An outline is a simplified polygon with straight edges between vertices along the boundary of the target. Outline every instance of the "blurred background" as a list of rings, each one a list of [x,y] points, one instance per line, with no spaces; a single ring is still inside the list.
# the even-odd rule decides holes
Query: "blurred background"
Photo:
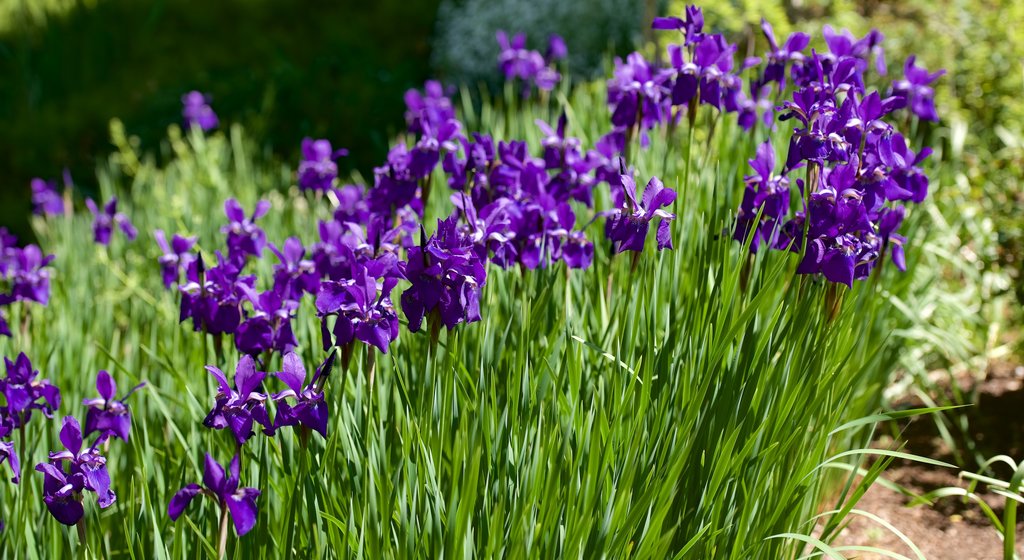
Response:
[[[541,48],[551,32],[564,35],[571,54],[570,68],[576,80],[607,75],[612,54],[623,54],[651,40],[646,24],[655,14],[680,14],[685,2],[673,0],[311,0],[0,0],[0,224],[29,240],[30,178],[58,179],[66,167],[88,193],[96,160],[111,151],[108,122],[117,116],[142,150],[158,155],[169,125],[180,122],[181,94],[194,88],[208,93],[223,123],[241,123],[272,157],[294,162],[303,136],[327,137],[352,153],[341,165],[368,175],[385,154],[389,138],[403,126],[403,91],[435,76],[448,84],[497,85],[495,29],[527,32],[531,47]],[[898,76],[906,53],[916,52],[926,67],[948,69],[938,91],[944,152],[962,161],[962,177],[978,218],[997,239],[971,254],[981,268],[1001,268],[1013,275],[1012,289],[1023,302],[1024,210],[1021,175],[1024,167],[1024,35],[1018,27],[1024,20],[1024,0],[731,0],[702,3],[710,28],[727,31],[737,39],[758,36],[760,16],[771,19],[778,35],[796,29],[813,30],[826,21],[861,34],[873,26],[885,30],[890,71]]]

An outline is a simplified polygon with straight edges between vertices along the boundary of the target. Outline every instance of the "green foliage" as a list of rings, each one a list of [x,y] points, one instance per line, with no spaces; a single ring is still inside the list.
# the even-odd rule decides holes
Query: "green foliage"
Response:
[[[498,46],[495,37],[496,30],[504,30],[511,34],[518,32],[527,33],[528,47],[544,52],[550,34],[559,34],[565,39],[569,52],[568,69],[577,76],[593,77],[602,74],[610,52],[628,52],[646,26],[644,21],[654,17],[653,2],[642,2],[638,0],[444,0],[440,5],[432,55],[435,69],[448,82],[474,84],[486,80],[498,90],[500,74],[497,67]]]
[[[766,133],[744,134],[728,119],[702,112],[691,137],[685,129],[654,136],[651,148],[635,155],[641,179],[657,174],[678,191],[673,251],[643,253],[635,265],[600,244],[593,268],[569,272],[561,265],[534,271],[490,269],[481,304],[483,321],[442,334],[439,351],[431,354],[427,335],[404,332],[387,355],[355,354],[351,368],[329,380],[330,438],[313,438],[305,448],[288,429],[274,439],[257,436],[244,449],[242,483],[261,487],[259,524],[250,535],[229,541],[228,557],[481,557],[798,558],[809,543],[824,551],[863,490],[849,487],[836,498],[836,486],[870,454],[904,457],[895,451],[864,449],[873,418],[851,422],[879,409],[890,374],[913,335],[937,330],[900,301],[927,302],[928,256],[915,244],[908,253],[909,275],[888,266],[850,291],[794,274],[796,255],[762,252],[752,258],[727,232],[740,196],[746,160]],[[327,201],[296,192],[289,168],[267,163],[238,127],[206,137],[172,129],[160,159],[138,152],[117,122],[111,129],[118,149],[98,170],[98,188],[106,197],[117,193],[143,236],[131,245],[118,238],[109,249],[91,243],[89,216],[34,222],[43,247],[57,255],[51,305],[15,311],[16,338],[0,340],[0,354],[24,350],[65,395],[61,413],[82,415],[81,398],[93,395],[93,373],[106,367],[123,386],[150,381],[132,400],[133,435],[130,443],[112,442],[108,460],[119,501],[107,511],[87,503],[85,541],[47,516],[41,502],[41,476],[27,469],[21,486],[0,486],[0,514],[6,522],[3,550],[26,558],[83,557],[189,558],[213,554],[218,517],[211,505],[195,505],[175,524],[164,513],[173,491],[200,478],[204,450],[225,461],[235,449],[230,435],[201,427],[216,387],[202,367],[217,360],[210,342],[177,321],[177,294],[162,290],[152,229],[196,234],[206,255],[221,246],[222,200],[234,195],[248,208],[265,196],[275,209],[261,221],[273,243],[295,234],[308,244],[316,239],[315,221],[330,216]],[[568,113],[571,133],[590,145],[607,127],[604,86],[599,83],[556,91],[554,107],[522,104],[511,95],[460,115],[470,128],[540,144],[535,118],[552,121],[563,108]],[[306,300],[295,325],[306,364],[322,359],[312,304]],[[57,422],[34,421],[22,462],[31,466],[56,445]],[[835,503],[820,540],[810,538],[823,503]],[[447,214],[446,192],[435,188],[427,216]],[[911,214],[911,239],[922,239],[926,211]],[[262,285],[269,283],[270,258],[258,265]],[[231,350],[218,365],[230,371],[237,357]],[[602,240],[601,223],[593,223],[587,234]],[[608,207],[608,194],[601,190],[597,205]]]
[[[436,0],[409,2],[403,0],[353,1],[228,0],[212,2],[184,0],[96,0],[87,2],[0,0],[0,9],[12,24],[0,37],[0,168],[5,172],[0,188],[5,203],[0,209],[0,224],[13,227],[23,237],[28,237],[29,181],[34,176],[57,178],[66,165],[77,178],[93,175],[96,160],[110,148],[104,133],[108,120],[118,116],[147,151],[156,149],[170,123],[181,122],[181,94],[196,88],[212,94],[214,108],[226,122],[241,122],[280,156],[294,157],[304,136],[328,137],[340,146],[360,148],[340,164],[367,170],[383,158],[392,133],[401,127],[404,90],[420,86],[429,75],[429,38],[437,7]]]

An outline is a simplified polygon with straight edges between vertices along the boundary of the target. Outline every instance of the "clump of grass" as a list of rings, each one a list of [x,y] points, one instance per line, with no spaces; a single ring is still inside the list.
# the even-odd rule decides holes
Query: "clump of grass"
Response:
[[[227,544],[228,557],[483,557],[796,558],[809,546],[839,558],[828,542],[861,495],[850,479],[866,454],[905,457],[897,451],[865,449],[873,413],[906,341],[892,334],[909,320],[893,302],[916,295],[914,278],[888,267],[847,291],[795,273],[797,256],[750,254],[728,234],[755,138],[707,112],[693,129],[666,131],[633,159],[640,176],[658,175],[680,192],[672,234],[677,248],[628,262],[600,249],[590,270],[568,274],[561,264],[533,271],[491,270],[481,303],[483,321],[442,334],[433,353],[429,335],[404,333],[376,363],[372,385],[363,356],[354,355],[348,372],[329,381],[330,437],[301,446],[290,434],[253,440],[243,451],[248,480],[263,490],[256,530]],[[204,253],[221,246],[221,201],[234,196],[247,208],[267,197],[274,210],[260,221],[272,242],[294,236],[314,242],[316,221],[331,215],[325,200],[297,192],[291,170],[258,156],[239,126],[207,137],[170,128],[162,166],[115,133],[118,151],[98,168],[97,183],[105,198],[116,193],[143,236],[131,245],[118,238],[109,248],[93,245],[87,216],[35,222],[43,246],[58,256],[50,306],[31,308],[26,336],[0,342],[0,354],[23,349],[66,394],[62,414],[78,414],[96,370],[107,369],[130,384],[149,381],[132,403],[134,437],[108,459],[119,501],[109,510],[88,509],[85,540],[45,516],[40,477],[28,472],[19,487],[5,486],[1,495],[5,548],[30,559],[67,556],[174,558],[216,555],[217,516],[202,505],[173,525],[164,513],[173,491],[201,476],[202,451],[229,457],[236,446],[229,435],[201,427],[216,388],[202,367],[217,360],[212,343],[178,322],[178,294],[162,290],[153,229],[195,234]],[[593,144],[609,119],[600,83],[556,90],[550,104],[523,104],[512,98],[462,107],[469,129],[490,131],[498,138],[524,138],[536,150],[541,137],[533,122],[567,112],[572,133]],[[316,314],[308,300],[298,312],[296,335],[306,364],[321,359]],[[51,424],[35,425],[21,463],[34,465],[55,442]],[[809,523],[845,478],[848,486],[819,538],[810,536]],[[436,188],[426,215],[444,215],[444,194]],[[256,265],[261,282],[269,282],[270,262]],[[920,255],[911,248],[906,261],[917,271]],[[221,360],[230,365],[239,357],[229,348]]]

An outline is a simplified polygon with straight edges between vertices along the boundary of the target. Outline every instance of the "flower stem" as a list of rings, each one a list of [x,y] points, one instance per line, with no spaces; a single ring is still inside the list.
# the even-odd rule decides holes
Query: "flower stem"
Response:
[[[80,546],[85,546],[86,539],[85,516],[82,516],[76,524],[76,527]]]
[[[218,550],[218,558],[225,558],[228,532],[228,509],[226,503],[221,503],[221,513],[220,526]]]

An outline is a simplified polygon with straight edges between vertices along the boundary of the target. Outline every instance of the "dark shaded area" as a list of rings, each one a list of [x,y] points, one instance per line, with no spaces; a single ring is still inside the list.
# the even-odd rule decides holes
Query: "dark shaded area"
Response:
[[[947,412],[949,434],[955,447],[962,452],[958,456],[943,438],[932,418],[920,417],[895,424],[897,439],[905,441],[908,452],[949,462],[968,470],[979,469],[978,461],[1000,454],[1020,459],[1024,453],[1024,432],[1016,428],[1024,422],[1024,369],[1005,363],[994,363],[989,369],[984,380],[976,383],[969,378],[957,379],[961,394],[968,395],[968,401],[977,404]],[[927,406],[914,397],[898,404],[899,408],[917,408]],[[956,402],[951,390],[946,386],[946,400]],[[1013,473],[1003,473],[1008,477]]]
[[[252,137],[265,141],[282,157],[295,158],[303,136],[326,137],[352,151],[342,166],[366,171],[385,157],[388,137],[403,125],[403,92],[429,77],[430,42],[438,0],[376,0],[368,3],[351,0],[219,0],[211,3],[186,0],[100,0],[94,8],[79,7],[41,27],[19,26],[0,41],[0,168],[2,172],[0,222],[24,238],[29,236],[26,218],[30,210],[29,180],[33,177],[58,178],[65,165],[89,189],[96,159],[110,151],[107,122],[114,117],[122,118],[129,133],[141,138],[143,149],[155,153],[169,123],[180,122],[181,94],[194,88],[210,93],[222,123],[242,122]]]

